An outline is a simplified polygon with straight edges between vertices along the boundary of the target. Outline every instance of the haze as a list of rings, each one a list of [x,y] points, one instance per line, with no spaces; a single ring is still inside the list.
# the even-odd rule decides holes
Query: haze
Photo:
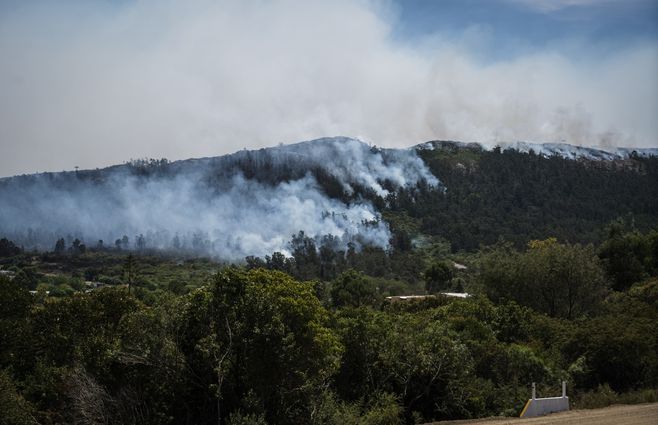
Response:
[[[655,1],[575,0],[533,2],[524,0],[409,2],[413,4],[377,1],[142,1],[3,2],[0,12],[0,175],[99,167],[142,157],[177,159],[208,156],[326,136],[349,135],[385,147],[409,146],[432,138],[474,141],[492,145],[502,141],[564,142],[580,145],[658,146],[658,7]]]

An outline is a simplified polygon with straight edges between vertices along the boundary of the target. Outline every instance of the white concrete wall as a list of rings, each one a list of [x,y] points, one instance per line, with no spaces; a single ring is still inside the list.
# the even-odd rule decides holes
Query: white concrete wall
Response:
[[[546,415],[551,413],[569,410],[569,398],[565,396],[566,397],[537,398],[528,400],[524,409],[520,416],[523,417],[533,417]]]

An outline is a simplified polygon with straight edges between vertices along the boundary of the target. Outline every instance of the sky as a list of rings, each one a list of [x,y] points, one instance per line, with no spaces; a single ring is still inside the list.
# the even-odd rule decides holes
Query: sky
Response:
[[[143,157],[177,159],[210,156],[328,136],[352,136],[381,147],[404,147],[434,139],[480,142],[490,146],[503,141],[562,142],[590,146],[658,147],[658,0],[335,0],[331,1],[197,0],[84,0],[39,1],[0,0],[0,176],[38,172],[101,167]]]

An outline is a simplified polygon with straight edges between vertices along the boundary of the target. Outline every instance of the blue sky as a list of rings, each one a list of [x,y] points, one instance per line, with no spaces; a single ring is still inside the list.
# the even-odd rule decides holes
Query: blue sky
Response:
[[[658,0],[187,0],[74,0],[48,1],[0,0],[0,175],[29,172],[105,166],[138,157],[165,157],[173,159],[214,155],[333,135],[353,136],[380,146],[407,146],[433,139],[476,141],[490,146],[507,141],[560,142],[591,146],[658,147]]]
[[[561,44],[578,42],[591,48],[610,49],[622,49],[631,44],[655,41],[658,36],[658,1],[654,0],[552,0],[405,0],[395,2],[394,8],[398,14],[394,35],[404,42],[413,43],[429,35],[437,33],[447,37],[460,37],[470,29],[486,35],[488,44],[485,54],[493,60],[526,53],[532,49],[558,48]]]
[[[391,38],[399,42],[413,46],[429,38],[438,36],[445,40],[470,44],[480,58],[489,61],[504,60],[533,51],[545,49],[561,50],[566,54],[580,55],[585,52],[595,55],[602,55],[637,44],[654,43],[658,40],[658,0],[355,0],[383,12],[391,26]],[[138,0],[101,0],[92,2],[77,0],[54,2],[46,1],[0,0],[0,15],[40,8],[52,15],[53,21],[60,19],[59,13],[67,14],[72,10],[90,15],[112,16],[136,5]]]

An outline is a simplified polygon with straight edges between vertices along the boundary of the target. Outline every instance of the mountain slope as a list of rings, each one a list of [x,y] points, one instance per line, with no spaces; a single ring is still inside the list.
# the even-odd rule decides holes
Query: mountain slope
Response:
[[[345,250],[348,245],[404,250],[438,238],[450,241],[454,249],[476,250],[480,244],[492,244],[502,237],[521,246],[529,240],[553,236],[574,242],[599,241],[604,225],[619,217],[631,215],[642,230],[658,224],[658,159],[651,150],[617,150],[612,152],[566,145],[517,143],[511,147],[488,150],[476,143],[432,141],[407,149],[379,149],[351,138],[335,137],[222,156],[170,162],[163,160],[142,160],[98,170],[41,174],[0,179],[0,234],[28,248],[52,249],[57,239],[66,238],[69,246],[76,237],[89,246],[100,245],[125,249],[179,249],[235,261],[249,255],[267,255],[275,251],[288,252],[290,238],[299,231],[332,249]]]
[[[450,142],[432,142],[418,148],[419,155],[447,189],[445,195],[437,196],[430,192],[424,192],[422,197],[414,196],[412,203],[403,192],[391,209],[412,218],[418,232],[450,240],[454,249],[477,249],[480,244],[492,244],[502,237],[523,246],[528,240],[553,236],[572,242],[595,242],[601,239],[604,227],[611,221],[621,216],[632,216],[636,225],[644,230],[658,224],[658,156],[638,155],[609,160],[597,155],[572,159],[563,157],[556,151],[549,155],[522,152],[515,149],[500,149],[486,150],[479,145]]]
[[[0,233],[30,248],[51,249],[58,238],[79,239],[89,245],[100,243],[125,248],[182,248],[229,259],[239,259],[251,254],[262,255],[276,251],[286,251],[288,239],[301,230],[314,239],[333,234],[332,243],[345,247],[348,243],[387,247],[391,233],[370,200],[383,198],[398,188],[411,187],[422,181],[432,187],[438,187],[439,183],[412,150],[389,150],[372,148],[358,140],[346,138],[328,138],[256,151],[243,151],[221,157],[196,159],[169,163],[165,161],[138,161],[101,170],[31,175],[0,180]]]

